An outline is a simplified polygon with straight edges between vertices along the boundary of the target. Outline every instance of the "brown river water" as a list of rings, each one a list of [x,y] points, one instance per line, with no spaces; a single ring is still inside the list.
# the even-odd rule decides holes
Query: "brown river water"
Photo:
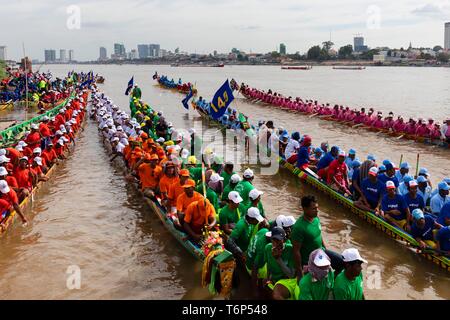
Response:
[[[181,247],[144,203],[134,188],[127,185],[119,168],[110,164],[93,123],[89,120],[70,159],[58,167],[48,184],[39,193],[26,213],[32,220],[26,228],[16,225],[0,242],[0,288],[0,299],[210,299],[208,292],[200,286],[201,265]],[[181,104],[182,95],[155,86],[152,77],[154,71],[187,81],[195,82],[200,94],[209,100],[227,77],[260,88],[278,91],[286,95],[299,96],[325,102],[371,107],[384,111],[417,117],[433,116],[438,122],[450,114],[450,68],[370,68],[360,71],[333,70],[329,67],[315,67],[309,71],[286,71],[276,67],[237,66],[221,68],[172,68],[168,66],[77,66],[60,65],[47,67],[56,75],[62,76],[72,69],[87,71],[92,69],[106,78],[105,84],[98,86],[123,109],[128,111],[128,99],[123,93],[132,75],[143,91],[143,99],[159,110],[178,128],[188,128],[199,124],[200,119],[194,110],[186,111]],[[259,175],[258,165],[252,165],[257,175],[254,184],[264,192],[262,200],[270,218],[280,214],[300,215],[299,200],[305,193],[318,196],[325,242],[332,250],[340,251],[355,246],[369,262],[365,269],[365,294],[368,299],[450,299],[450,279],[449,274],[405,248],[328,198],[300,182],[288,172],[281,170],[276,175]],[[450,151],[431,146],[396,140],[365,131],[341,126],[330,122],[247,103],[239,95],[233,106],[248,115],[253,122],[272,119],[277,126],[310,134],[316,143],[327,141],[347,149],[354,147],[361,158],[372,152],[380,160],[389,158],[398,164],[401,155],[415,168],[416,155],[420,152],[420,165],[428,168],[435,184],[450,173]],[[80,289],[70,290],[67,284],[69,266],[77,266],[81,272]],[[249,286],[244,276],[235,298],[249,296]],[[205,140],[218,134],[214,128],[205,134]],[[236,167],[241,173],[247,166],[243,164]],[[216,137],[215,148],[221,146]],[[226,150],[233,152],[233,148],[226,145]]]

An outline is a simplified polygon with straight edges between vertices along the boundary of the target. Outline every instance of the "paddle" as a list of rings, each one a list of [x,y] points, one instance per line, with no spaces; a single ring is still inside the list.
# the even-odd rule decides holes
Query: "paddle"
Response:
[[[403,160],[403,154],[401,154],[399,165],[401,165],[401,164]]]
[[[395,138],[398,140],[404,137],[406,135],[404,134],[401,135]]]
[[[357,128],[365,125],[361,123],[359,124],[357,124],[351,127],[354,128],[352,129]]]
[[[311,115],[310,114],[309,118],[312,118],[318,115],[318,113],[315,113]]]
[[[424,248],[426,249],[417,248],[419,252],[420,251],[428,253],[438,253],[438,254],[446,257],[450,257],[450,254],[446,251],[438,249],[436,249],[429,247]]]
[[[416,172],[415,177],[417,178],[419,170],[419,161],[420,155],[418,152],[417,156],[416,167]]]

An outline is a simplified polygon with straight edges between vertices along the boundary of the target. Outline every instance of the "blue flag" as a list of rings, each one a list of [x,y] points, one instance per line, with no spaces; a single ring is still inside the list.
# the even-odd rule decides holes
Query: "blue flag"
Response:
[[[134,80],[134,76],[129,80],[127,88],[125,92],[125,95],[129,95],[130,92],[133,86]]]
[[[213,119],[219,119],[226,111],[228,107],[234,99],[233,93],[229,83],[228,78],[225,83],[218,89],[211,103],[210,114]]]
[[[182,100],[182,103],[184,107],[188,110],[189,110],[189,106],[188,103],[189,101],[193,96],[192,88],[190,88],[190,90],[186,97]]]

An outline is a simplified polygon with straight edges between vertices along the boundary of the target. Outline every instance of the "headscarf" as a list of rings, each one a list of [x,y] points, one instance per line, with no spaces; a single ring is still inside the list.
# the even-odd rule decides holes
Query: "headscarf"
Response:
[[[325,258],[331,262],[331,260],[330,259],[322,249],[316,249],[310,254],[308,264],[304,269],[304,273],[308,272],[311,273],[312,277],[317,280],[320,281],[326,277],[331,270],[331,265],[326,269],[324,269],[315,265],[314,262],[315,257],[319,254],[322,254]]]
[[[368,177],[368,173],[370,169],[371,168],[375,166],[375,163],[371,160],[365,160],[360,167],[359,183],[360,185],[362,181]]]

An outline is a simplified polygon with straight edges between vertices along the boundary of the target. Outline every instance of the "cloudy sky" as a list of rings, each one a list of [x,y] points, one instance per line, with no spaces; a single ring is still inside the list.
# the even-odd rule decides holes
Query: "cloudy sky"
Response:
[[[209,53],[213,51],[228,52],[235,47],[247,52],[266,52],[275,50],[280,43],[285,43],[289,53],[304,52],[311,46],[322,42],[331,38],[337,47],[351,43],[354,34],[363,34],[369,47],[383,46],[408,47],[410,40],[414,46],[425,46],[443,45],[444,33],[444,22],[450,21],[450,0],[336,0],[317,0],[313,1],[299,0],[91,0],[0,0],[1,15],[0,22],[0,45],[8,46],[8,59],[18,59],[22,54],[22,42],[25,43],[26,53],[34,59],[43,59],[45,48],[61,49],[73,49],[77,60],[97,60],[100,46],[105,46],[110,55],[115,42],[124,43],[128,52],[139,43],[160,43],[161,47],[172,51],[177,47],[184,51],[202,53]],[[80,9],[80,23],[77,29],[77,8],[73,12],[71,5]]]

